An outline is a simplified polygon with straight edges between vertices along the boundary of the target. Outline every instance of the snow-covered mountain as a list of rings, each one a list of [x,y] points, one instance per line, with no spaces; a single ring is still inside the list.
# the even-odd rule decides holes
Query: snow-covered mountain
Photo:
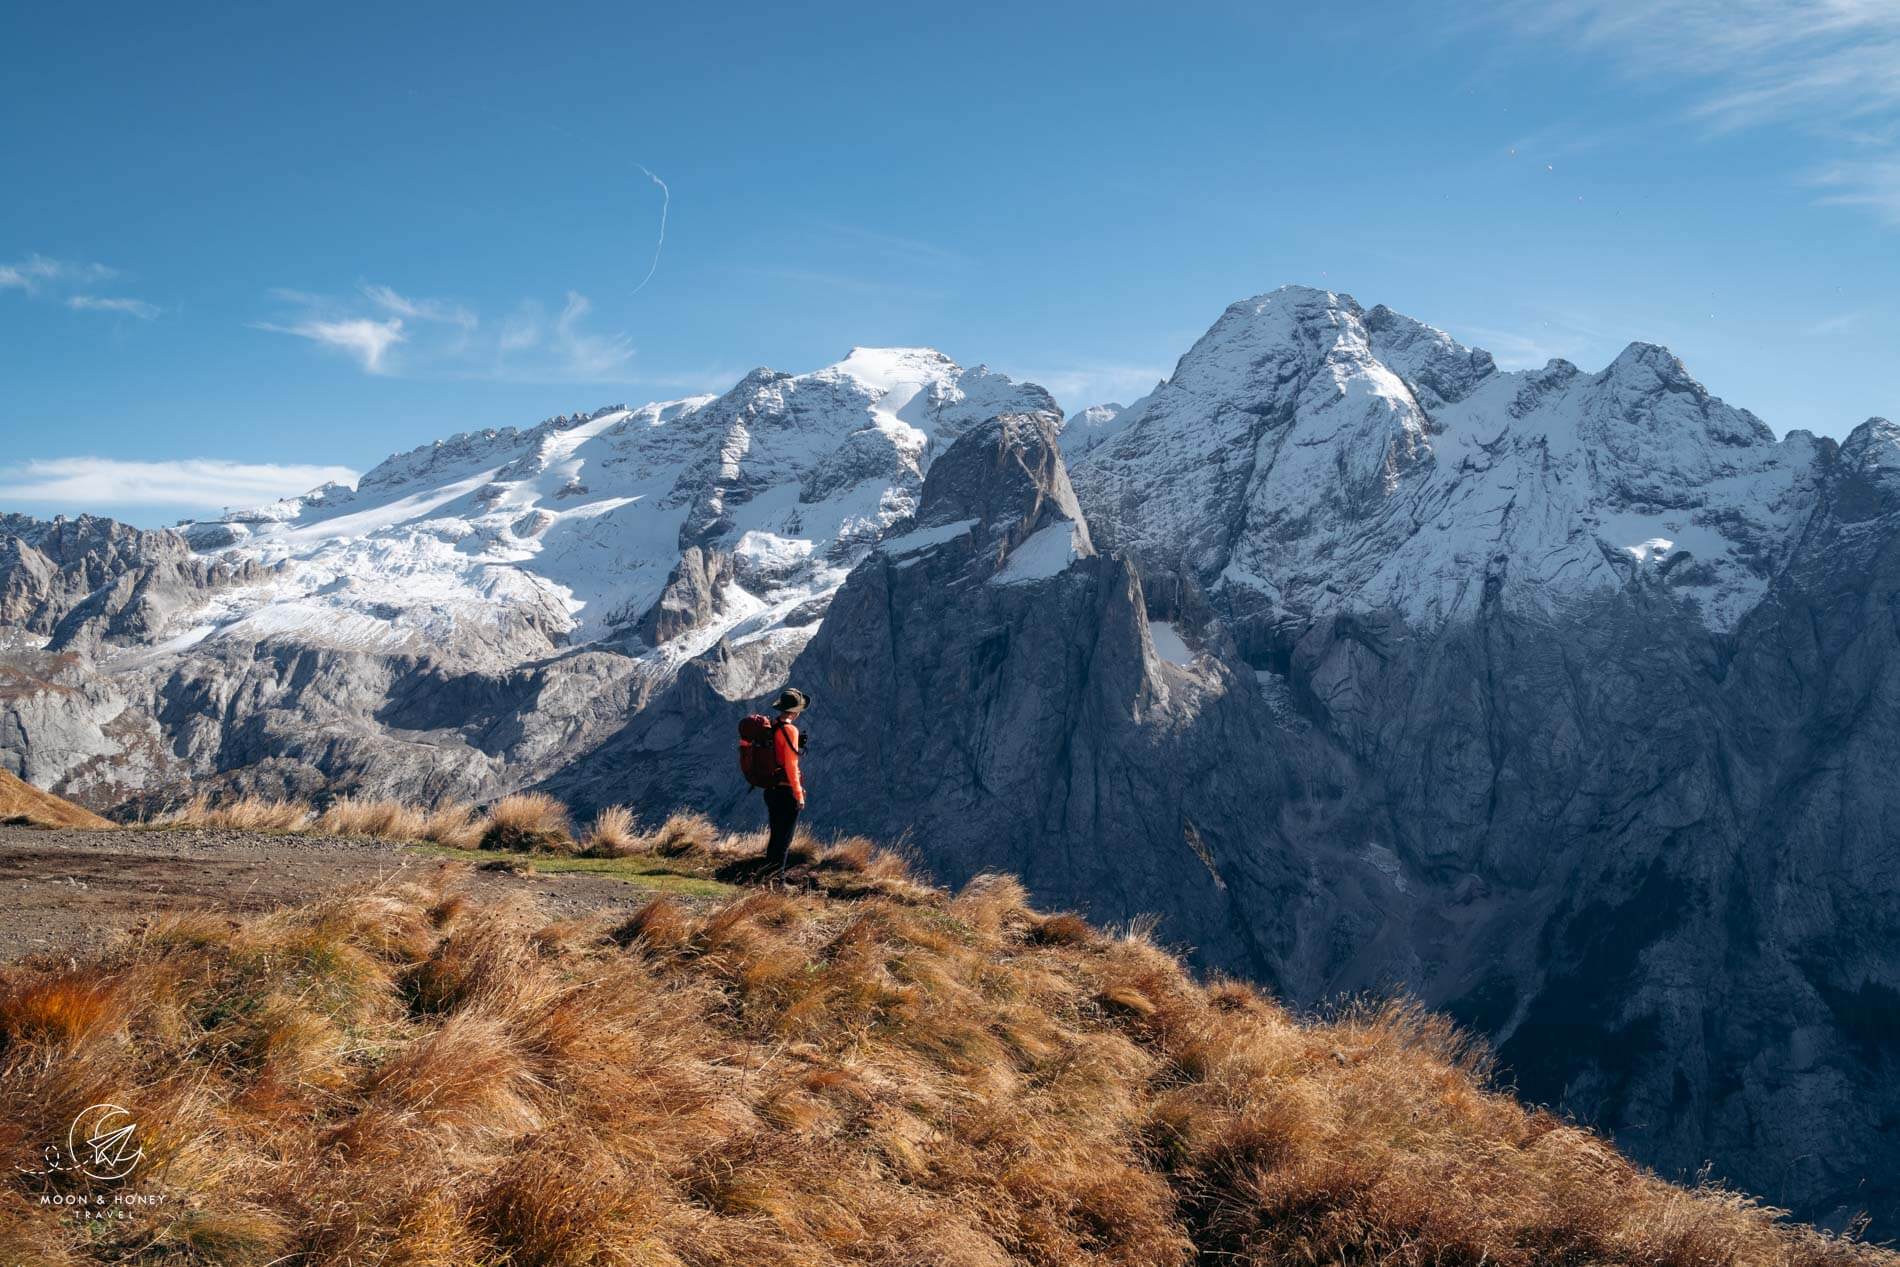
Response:
[[[1426,324],[1330,292],[1292,286],[1233,305],[1152,393],[1131,405],[1096,405],[1068,419],[1061,445],[1103,543],[1136,555],[1147,575],[1188,577],[1219,600],[1244,637],[1339,610],[1392,611],[1427,627],[1470,615],[1488,600],[1553,614],[1595,593],[1647,586],[1669,594],[1713,630],[1730,630],[1760,599],[1816,505],[1818,440],[1802,431],[1777,440],[1763,422],[1710,396],[1665,349],[1638,343],[1594,375],[1563,362],[1513,374]],[[614,644],[663,667],[717,645],[770,644],[781,666],[812,631],[829,595],[883,532],[912,514],[930,457],[975,423],[1004,412],[1058,412],[1046,391],[923,349],[858,349],[837,364],[799,376],[758,369],[725,394],[597,410],[528,427],[470,432],[388,458],[358,482],[183,528],[195,557],[251,574],[126,635],[75,630],[60,641],[123,642],[146,658],[220,640],[429,655],[470,666],[504,667],[580,644]]]
[[[1231,306],[1155,392],[1113,419],[1114,434],[1072,456],[1078,488],[1111,543],[1139,554],[1148,570],[1181,571],[1269,622],[1298,620],[1340,609],[1391,610],[1428,627],[1471,614],[1488,598],[1556,615],[1572,600],[1635,585],[1663,586],[1717,630],[1728,630],[1759,601],[1816,503],[1817,439],[1799,430],[1778,441],[1760,419],[1711,397],[1665,348],[1636,342],[1597,374],[1557,360],[1536,371],[1500,372],[1487,354],[1382,306],[1365,312],[1347,296],[1290,286]]]
[[[584,811],[616,800],[653,813],[688,802],[738,824],[758,818],[729,756],[732,716],[791,678],[819,692],[810,782],[821,829],[905,832],[945,880],[1000,866],[1028,876],[1041,898],[1115,920],[1152,912],[1206,964],[1252,974],[1299,1003],[1400,986],[1488,1034],[1523,1091],[1612,1129],[1635,1154],[1674,1174],[1702,1164],[1814,1217],[1865,1207],[1900,1221],[1900,1092],[1889,1075],[1900,1054],[1900,781],[1900,426],[1869,419],[1843,441],[1786,434],[1710,396],[1664,348],[1637,343],[1596,373],[1562,363],[1509,374],[1437,329],[1338,293],[1290,287],[1234,304],[1147,397],[1060,419],[1047,392],[921,349],[864,349],[809,375],[755,371],[726,393],[467,434],[391,458],[359,482],[171,533],[100,522],[0,519],[0,762],[89,804],[174,798],[191,781],[317,795],[344,788],[425,798],[550,787]]]
[[[1007,410],[1058,414],[1046,391],[924,349],[856,349],[840,363],[800,376],[756,369],[724,394],[556,417],[532,428],[475,430],[389,458],[357,482],[166,532],[27,523],[0,535],[0,591],[11,614],[19,674],[45,688],[18,699],[0,722],[10,766],[100,804],[133,792],[165,797],[185,779],[213,774],[305,792],[342,782],[394,791],[486,795],[550,773],[690,662],[716,648],[733,692],[783,673],[851,567],[891,525],[911,515],[930,458],[971,425]],[[50,707],[54,690],[90,701],[85,709]]]
[[[224,591],[163,645],[176,651],[204,639],[262,640],[283,635],[316,645],[439,653],[484,662],[521,660],[572,643],[619,639],[635,650],[678,661],[720,640],[799,639],[855,561],[888,526],[911,513],[929,456],[970,425],[1003,410],[1056,410],[1046,392],[979,368],[965,370],[932,349],[858,349],[836,365],[798,376],[757,369],[727,393],[550,419],[535,428],[471,432],[391,457],[350,488],[327,486],[301,498],[187,527],[187,537],[201,553],[254,560],[271,569],[267,581]],[[695,548],[722,559],[691,628],[641,622],[662,599],[685,551]]]
[[[1108,402],[1082,408],[1069,415],[1064,423],[1059,442],[1066,459],[1072,461],[1111,438],[1119,431],[1121,422],[1128,414],[1127,407],[1118,402]]]

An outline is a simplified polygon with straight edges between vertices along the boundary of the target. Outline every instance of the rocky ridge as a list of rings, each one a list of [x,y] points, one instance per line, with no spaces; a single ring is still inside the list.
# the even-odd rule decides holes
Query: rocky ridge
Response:
[[[333,785],[423,797],[546,785],[578,804],[697,805],[738,824],[757,815],[730,761],[731,720],[790,678],[814,690],[812,796],[822,826],[902,834],[946,880],[996,866],[1024,873],[1040,897],[1111,921],[1158,913],[1163,936],[1306,1005],[1358,990],[1407,989],[1492,1037],[1523,1093],[1586,1117],[1671,1175],[1702,1165],[1813,1218],[1900,1217],[1891,1069],[1900,1039],[1900,903],[1893,857],[1900,733],[1900,427],[1873,419],[1839,442],[1768,427],[1709,395],[1666,350],[1638,343],[1594,375],[1561,362],[1514,374],[1421,322],[1329,292],[1288,288],[1234,305],[1150,396],[1062,427],[1045,392],[916,349],[864,350],[809,376],[756,371],[723,396],[566,416],[526,431],[477,432],[394,458],[362,481],[142,544],[128,538],[74,570],[11,525],[0,583],[15,643],[1,664],[0,749],[11,769],[95,803],[196,778],[308,793]],[[205,567],[203,585],[150,571]]]

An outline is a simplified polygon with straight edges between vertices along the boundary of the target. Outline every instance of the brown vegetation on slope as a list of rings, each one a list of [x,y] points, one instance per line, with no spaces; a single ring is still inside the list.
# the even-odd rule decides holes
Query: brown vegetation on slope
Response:
[[[79,806],[33,786],[7,771],[0,769],[0,822],[17,820],[36,826],[96,829],[108,829],[114,826],[111,822]]]
[[[857,900],[761,890],[700,914],[661,898],[624,923],[539,923],[517,908],[478,909],[439,884],[345,894],[239,925],[200,916],[172,918],[86,963],[6,970],[0,978],[0,1260],[55,1265],[99,1261],[339,1264],[962,1264],[1404,1263],[1893,1264],[1892,1255],[1782,1224],[1733,1194],[1673,1187],[1632,1166],[1591,1135],[1486,1089],[1484,1063],[1442,1020],[1397,1006],[1306,1024],[1241,984],[1203,985],[1140,934],[1108,936],[1071,917],[1036,914],[1013,879],[985,876],[953,898],[910,881],[895,862],[853,841],[805,856],[813,875],[857,876]],[[166,1205],[89,1230],[34,1200],[73,1181],[25,1174],[84,1106],[107,1100],[127,1107],[148,1155],[125,1188],[168,1195]]]
[[[213,828],[297,835],[329,835],[378,838],[403,843],[434,843],[461,850],[596,859],[657,858],[672,875],[740,884],[764,878],[758,832],[725,832],[701,813],[674,813],[654,828],[644,828],[624,805],[603,808],[577,841],[566,806],[541,793],[515,793],[480,811],[465,802],[444,802],[428,810],[394,800],[339,797],[320,813],[307,803],[247,796],[214,801],[202,793],[150,826],[182,829]],[[879,849],[862,837],[839,838],[826,845],[801,829],[791,845],[787,878],[797,886],[844,898],[877,892],[915,902],[927,894],[897,851]],[[533,873],[532,861],[524,858],[498,860],[525,874]]]

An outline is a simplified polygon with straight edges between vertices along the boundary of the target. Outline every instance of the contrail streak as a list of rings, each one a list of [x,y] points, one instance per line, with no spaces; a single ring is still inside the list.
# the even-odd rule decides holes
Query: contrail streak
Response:
[[[648,273],[629,295],[638,294],[650,281],[657,270],[664,244],[665,237],[667,213],[670,206],[670,190],[664,181],[642,165],[636,164],[643,173],[663,191],[663,201],[659,226],[659,232],[653,257]]]

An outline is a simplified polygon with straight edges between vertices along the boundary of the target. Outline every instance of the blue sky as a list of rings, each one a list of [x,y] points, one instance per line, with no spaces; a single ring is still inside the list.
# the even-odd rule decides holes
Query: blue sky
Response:
[[[1355,6],[1045,4],[649,6],[623,3],[6,7],[0,31],[0,509],[106,512],[147,524],[278,495],[457,431],[725,387],[754,364],[801,372],[841,358],[852,344],[925,344],[1046,383],[1067,407],[1142,394],[1231,301],[1290,281],[1329,286],[1441,326],[1517,367],[1560,355],[1595,370],[1633,338],[1669,344],[1711,389],[1775,426],[1839,435],[1869,415],[1900,413],[1900,11],[1894,0],[1495,3]]]

